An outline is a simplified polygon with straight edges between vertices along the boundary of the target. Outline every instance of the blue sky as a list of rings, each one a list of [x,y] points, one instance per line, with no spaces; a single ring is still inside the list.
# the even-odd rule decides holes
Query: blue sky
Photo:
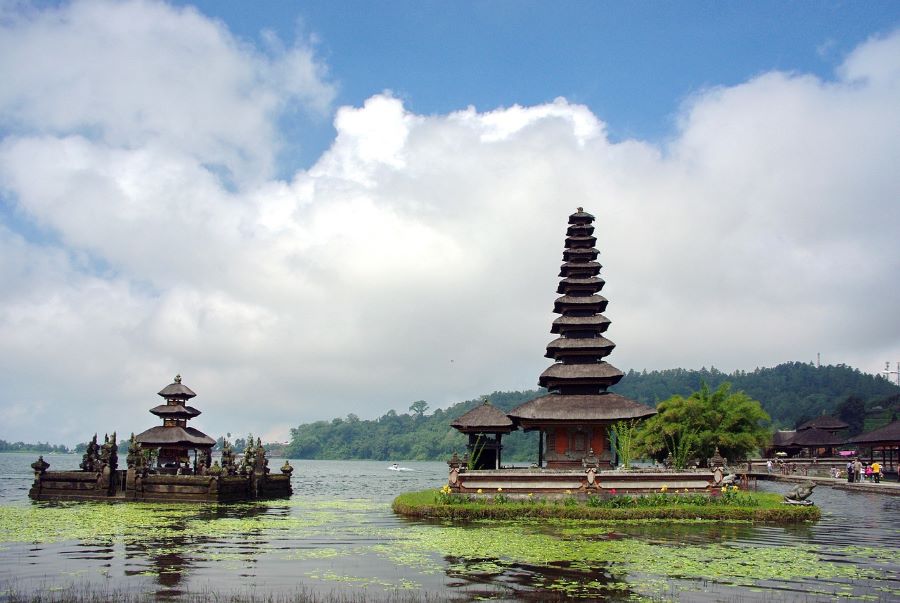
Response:
[[[832,80],[834,69],[853,48],[874,34],[888,32],[900,25],[900,4],[893,2],[565,2],[499,1],[489,2],[268,2],[262,4],[234,1],[186,3],[225,21],[232,33],[258,44],[261,31],[274,31],[282,41],[312,37],[337,86],[337,104],[357,106],[372,95],[389,89],[416,113],[446,113],[472,105],[479,110],[549,102],[560,96],[587,106],[607,123],[611,139],[634,138],[664,140],[676,130],[679,105],[698,91],[711,87],[732,85],[769,70],[810,73]],[[330,143],[334,132],[329,121],[304,121],[303,128],[314,128],[315,140],[294,147],[285,159],[288,169],[310,164]]]
[[[0,438],[76,443],[100,428],[126,433],[148,427],[155,394],[179,372],[198,395],[198,427],[214,435],[250,429],[269,440],[282,439],[300,422],[343,416],[375,417],[423,398],[434,408],[494,391],[532,388],[543,371],[567,216],[579,205],[596,215],[615,367],[626,370],[715,367],[728,371],[817,359],[874,373],[900,358],[900,237],[900,178],[900,3],[855,3],[213,2],[175,4],[158,0],[0,1],[0,280],[0,414]]]

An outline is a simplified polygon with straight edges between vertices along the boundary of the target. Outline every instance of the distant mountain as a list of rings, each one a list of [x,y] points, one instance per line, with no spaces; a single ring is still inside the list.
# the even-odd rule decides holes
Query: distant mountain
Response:
[[[815,367],[809,364],[795,362],[749,372],[741,371],[727,374],[713,368],[697,370],[629,371],[613,391],[652,406],[673,395],[689,395],[705,382],[713,389],[726,380],[731,382],[735,390],[742,390],[759,401],[771,417],[774,428],[789,428],[821,414],[839,414],[839,409],[865,409],[865,429],[869,430],[887,422],[900,408],[900,389],[883,378],[866,374],[845,365]],[[449,426],[454,419],[481,403],[481,398],[458,403],[446,409],[438,409],[429,415],[424,403],[414,403],[412,408],[422,412],[398,413],[392,410],[376,420],[363,420],[355,415],[301,425],[291,430],[291,440],[284,452],[288,458],[410,460],[444,460],[454,452],[464,453],[466,438]],[[504,462],[535,461],[537,456],[537,434],[518,431],[504,437]],[[546,392],[536,389],[527,391],[495,392],[487,396],[496,407],[506,411]],[[847,405],[848,397],[858,402],[860,406]]]

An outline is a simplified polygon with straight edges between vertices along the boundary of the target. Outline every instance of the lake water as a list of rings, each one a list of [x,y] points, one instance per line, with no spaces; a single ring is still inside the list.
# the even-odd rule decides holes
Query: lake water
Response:
[[[733,523],[618,523],[545,521],[454,524],[401,519],[392,514],[389,502],[400,492],[440,487],[447,480],[444,462],[401,462],[412,471],[389,471],[387,461],[295,461],[292,499],[237,505],[94,503],[33,503],[27,497],[34,454],[0,454],[0,602],[11,592],[44,592],[73,587],[108,588],[176,600],[186,593],[284,594],[301,590],[379,600],[399,593],[444,595],[451,600],[544,600],[548,598],[578,597],[592,600],[787,601],[849,600],[900,601],[899,531],[900,497],[817,488],[812,498],[824,513],[818,524],[780,527]],[[73,455],[46,455],[52,470],[76,468],[81,457]],[[785,492],[787,485],[760,482],[761,488]]]

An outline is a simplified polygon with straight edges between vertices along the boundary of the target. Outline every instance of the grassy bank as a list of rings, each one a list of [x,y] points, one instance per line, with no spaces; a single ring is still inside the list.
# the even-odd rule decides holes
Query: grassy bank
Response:
[[[660,492],[641,495],[594,496],[582,497],[571,496],[557,500],[547,500],[536,497],[512,500],[500,492],[483,495],[453,495],[445,489],[403,493],[394,500],[392,506],[395,513],[409,517],[452,519],[456,520],[546,518],[606,520],[659,519],[726,521],[745,521],[775,523],[793,523],[818,520],[821,514],[816,506],[796,506],[782,504],[782,495],[771,493],[727,491],[723,493],[717,491],[714,495]]]

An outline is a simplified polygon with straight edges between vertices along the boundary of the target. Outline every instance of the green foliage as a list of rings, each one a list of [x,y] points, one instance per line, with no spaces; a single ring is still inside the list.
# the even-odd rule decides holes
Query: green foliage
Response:
[[[640,425],[636,438],[636,444],[642,452],[661,461],[669,453],[682,469],[692,451],[697,453],[702,461],[712,456],[717,447],[722,455],[731,460],[744,458],[766,444],[769,434],[766,425],[770,419],[758,403],[743,392],[731,393],[731,385],[725,382],[712,393],[705,383],[687,398],[677,395],[659,404],[657,414]]]
[[[426,415],[427,405],[409,405],[422,410],[421,416],[414,411],[407,414],[391,410],[375,420],[359,419],[355,421],[340,419],[304,424],[292,429],[290,442],[284,453],[290,458],[330,459],[423,460],[447,459],[456,451],[462,457],[468,438],[449,426],[454,419],[482,403],[483,397],[456,404],[446,409],[437,409]],[[537,456],[537,436],[535,432],[526,433],[519,431],[503,437],[503,462],[522,462],[535,461]],[[544,393],[541,389],[528,391],[496,392],[489,396],[493,405],[505,412]]]
[[[482,435],[477,435],[472,451],[467,460],[467,469],[472,470],[476,467],[486,444],[486,440],[482,442]]]
[[[693,452],[698,441],[696,431],[683,431],[678,433],[663,433],[663,439],[669,457],[671,457],[675,469],[681,470],[686,468]]]
[[[848,396],[844,401],[840,403],[836,409],[836,416],[849,425],[848,433],[854,435],[862,432],[864,426],[866,409],[864,400],[857,396]]]
[[[618,463],[628,469],[633,458],[634,449],[633,444],[638,422],[634,420],[624,420],[614,423],[609,429],[609,436],[614,445],[618,460]]]
[[[413,412],[418,418],[422,418],[428,409],[429,405],[423,400],[419,400],[410,405],[409,410]]]
[[[20,441],[16,442],[10,442],[0,439],[0,452],[24,452],[47,453],[67,453],[71,451],[64,445],[53,445],[45,442],[31,443],[25,443]],[[86,444],[83,446],[86,448]]]

